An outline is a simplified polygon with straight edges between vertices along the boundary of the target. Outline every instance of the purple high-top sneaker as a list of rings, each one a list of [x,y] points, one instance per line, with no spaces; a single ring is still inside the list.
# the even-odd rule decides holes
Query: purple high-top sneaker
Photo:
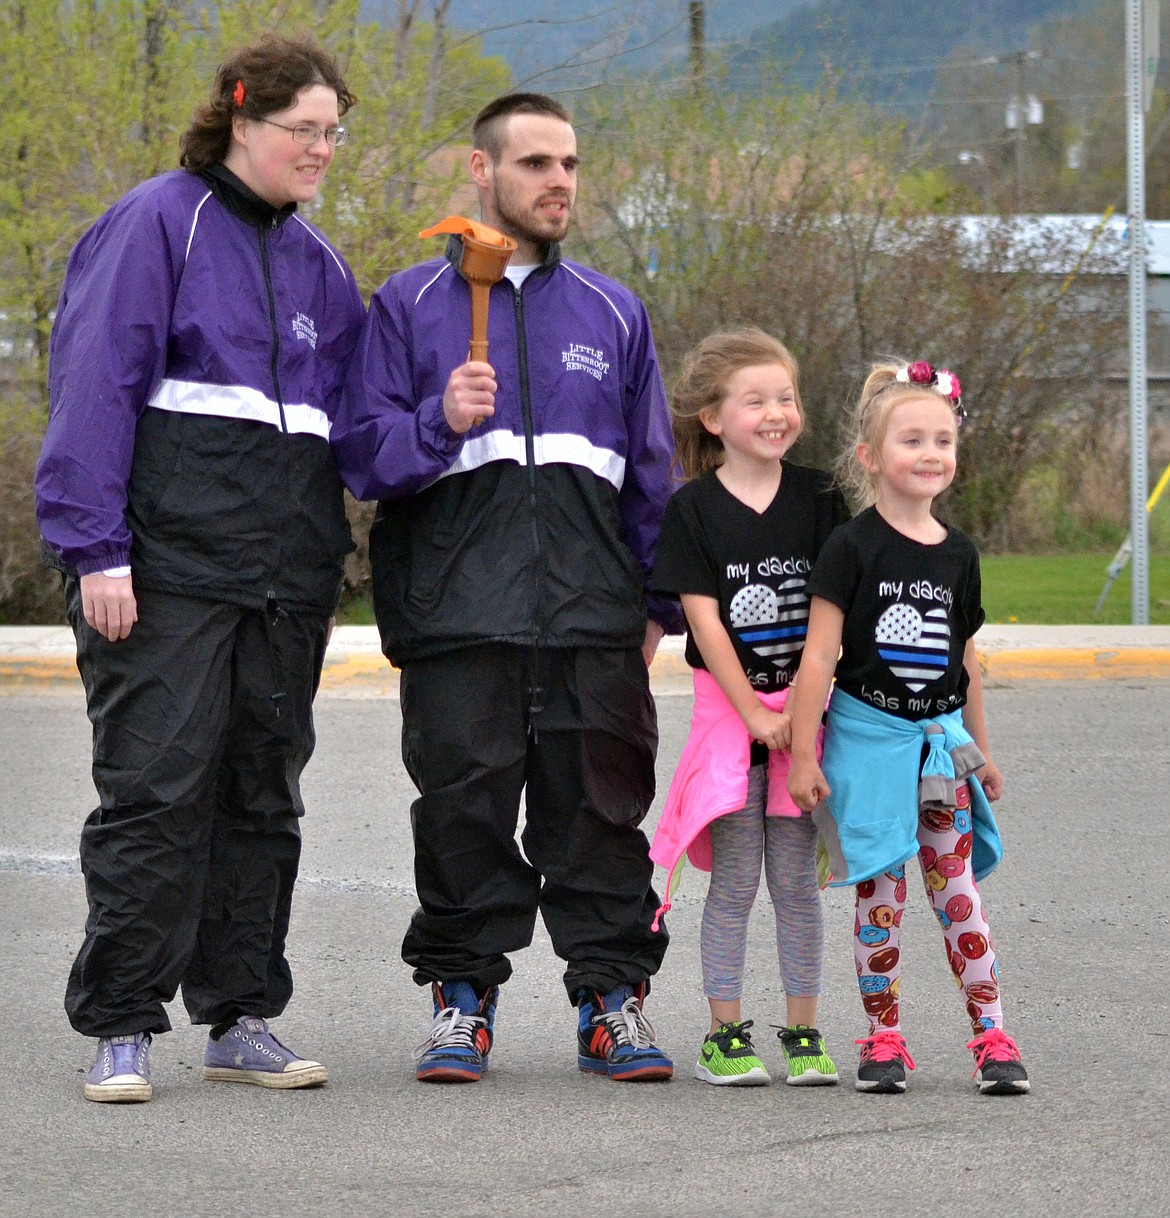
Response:
[[[327,1068],[316,1061],[301,1059],[270,1034],[265,1018],[243,1016],[217,1039],[209,1037],[204,1061],[203,1078],[207,1080],[247,1083],[273,1089],[295,1089],[315,1086],[325,1083],[328,1078]]]

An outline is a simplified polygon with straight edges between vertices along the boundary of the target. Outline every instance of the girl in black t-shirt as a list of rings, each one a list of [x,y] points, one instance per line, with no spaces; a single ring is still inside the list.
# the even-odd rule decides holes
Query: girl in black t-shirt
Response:
[[[870,505],[829,540],[809,581],[811,611],[799,685],[792,699],[792,764],[787,786],[797,806],[813,811],[830,853],[837,884],[856,884],[855,961],[870,1034],[862,1039],[857,1089],[872,1092],[902,1092],[913,1063],[900,1029],[900,930],[907,893],[905,862],[916,854],[974,1032],[975,1079],[984,1094],[1016,1094],[1030,1088],[1015,1040],[1004,1033],[996,957],[976,881],[992,869],[1002,853],[989,803],[1001,795],[1003,778],[990,756],[974,636],[983,619],[978,554],[968,537],[934,518],[933,501],[955,478],[958,427],[963,417],[958,377],[921,362],[877,365],[866,382],[854,413],[854,443],[846,456],[854,487]],[[820,764],[815,747],[824,704],[835,677]]]
[[[823,919],[816,873],[816,828],[787,797],[784,780],[791,724],[783,706],[801,654],[808,616],[805,582],[821,547],[834,527],[848,516],[843,497],[825,473],[790,464],[785,458],[803,427],[795,361],[783,345],[760,330],[747,329],[711,335],[688,355],[671,402],[678,461],[688,482],[670,499],[659,538],[651,589],[680,599],[688,623],[687,659],[695,671],[695,707],[690,734],[660,821],[650,856],[671,872],[668,898],[684,855],[712,874],[700,932],[703,978],[712,1021],[695,1069],[696,1077],[716,1085],[747,1085],[770,1082],[741,1013],[748,918],[764,867],[777,918],[777,946],[788,1011],[780,1035],[791,1085],[835,1083],[838,1075],[815,1023],[823,957]]]

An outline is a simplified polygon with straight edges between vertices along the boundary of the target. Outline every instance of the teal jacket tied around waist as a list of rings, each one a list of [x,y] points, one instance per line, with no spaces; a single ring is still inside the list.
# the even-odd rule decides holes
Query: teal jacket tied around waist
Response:
[[[835,886],[852,885],[896,868],[917,854],[920,809],[954,810],[956,784],[967,779],[971,792],[972,872],[978,881],[990,873],[1002,859],[1003,847],[992,810],[974,771],[986,761],[963,724],[960,710],[916,721],[899,718],[835,689],[830,700],[821,766],[832,793],[814,809],[813,818],[828,850]],[[924,762],[921,758],[924,744],[930,746]]]

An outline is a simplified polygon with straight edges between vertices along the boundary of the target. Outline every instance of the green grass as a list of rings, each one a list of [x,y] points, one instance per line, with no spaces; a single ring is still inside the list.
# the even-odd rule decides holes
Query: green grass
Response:
[[[1128,564],[1110,590],[1099,617],[1093,611],[1106,581],[1106,571],[1113,553],[1083,554],[982,556],[983,600],[988,624],[1129,624],[1131,620],[1132,569]],[[1149,565],[1149,621],[1155,625],[1170,625],[1170,554],[1151,554]]]
[[[337,611],[337,621],[339,625],[352,626],[375,626],[375,619],[371,595],[368,591],[363,593],[357,594],[347,592],[343,595]]]
[[[983,555],[984,607],[990,624],[1078,626],[1129,625],[1131,573],[1128,565],[1110,589],[1099,617],[1092,613],[1105,582],[1105,570],[1114,557],[1110,554],[987,554]],[[1149,619],[1154,626],[1170,626],[1170,554],[1158,553],[1149,558]],[[336,615],[344,626],[374,626],[374,609],[368,596],[346,597]]]
[[[988,624],[1129,624],[1132,574],[1128,565],[1111,588],[1099,617],[1093,611],[1104,584],[1112,553],[982,556],[983,598]],[[1170,554],[1158,553],[1150,557],[1150,624],[1170,626]],[[373,610],[368,596],[346,598],[339,610],[338,621],[347,625],[373,625]]]

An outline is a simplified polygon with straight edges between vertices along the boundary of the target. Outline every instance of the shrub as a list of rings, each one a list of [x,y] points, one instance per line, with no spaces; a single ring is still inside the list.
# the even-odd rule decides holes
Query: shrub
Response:
[[[945,508],[949,518],[994,549],[1017,544],[1015,504],[1030,471],[1051,461],[1065,439],[1096,427],[1109,406],[1101,373],[1120,346],[1125,293],[1079,275],[1100,237],[1060,226],[991,218],[977,227],[958,216],[926,214],[911,183],[920,151],[907,130],[831,98],[775,96],[756,102],[630,94],[595,115],[580,237],[589,261],[644,294],[668,383],[690,345],[716,328],[750,321],[782,337],[799,359],[809,433],[793,455],[828,468],[841,443],[839,426],[872,361],[887,355],[925,359],[959,373],[969,416],[963,428],[961,468]]]
[[[0,624],[46,624],[65,621],[59,576],[42,565],[34,508],[33,478],[43,430],[38,411],[16,411],[0,435]],[[0,406],[0,423],[5,418],[5,411]]]

